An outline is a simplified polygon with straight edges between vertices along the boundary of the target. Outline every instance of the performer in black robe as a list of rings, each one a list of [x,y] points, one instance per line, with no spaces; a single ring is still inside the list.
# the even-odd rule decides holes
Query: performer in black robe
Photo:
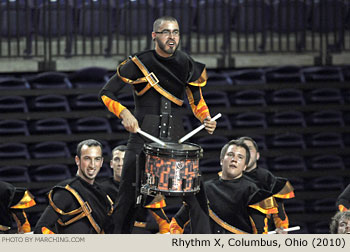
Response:
[[[38,221],[35,227],[34,233],[50,234],[54,233],[65,234],[89,234],[104,233],[104,229],[107,219],[113,212],[113,203],[109,196],[105,193],[95,181],[95,179],[102,166],[103,161],[102,154],[102,144],[95,140],[89,139],[79,143],[77,149],[77,154],[75,160],[78,167],[77,175],[73,178],[64,181],[55,186],[49,193],[49,205],[44,212]]]
[[[252,233],[267,233],[266,222],[266,214],[277,213],[277,205],[270,192],[259,188],[251,179],[242,174],[249,161],[250,155],[248,147],[241,141],[232,140],[221,149],[220,162],[222,169],[222,175],[216,178],[205,182],[204,186],[208,201],[209,214],[211,222],[211,232],[224,234],[227,233],[243,234]],[[172,220],[170,226],[171,233],[177,234],[182,233],[185,226],[191,219],[190,213],[186,210],[187,206],[185,204],[178,213]]]
[[[0,234],[5,233],[26,233],[31,232],[31,226],[27,218],[25,211],[25,209],[29,208],[36,205],[34,198],[30,192],[26,188],[16,187],[11,184],[6,182],[0,181]],[[11,230],[13,221],[14,219],[17,225],[17,230]]]
[[[130,233],[135,216],[137,191],[140,183],[136,179],[136,159],[140,156],[140,166],[144,168],[144,161],[141,157],[144,144],[151,141],[135,133],[140,129],[165,141],[175,142],[185,134],[181,114],[181,107],[183,103],[183,98],[186,92],[193,113],[204,124],[207,131],[212,134],[216,126],[216,122],[211,120],[210,114],[202,95],[201,87],[205,86],[207,77],[204,64],[198,63],[185,53],[177,49],[180,37],[179,27],[176,19],[169,17],[161,17],[154,22],[152,37],[155,43],[155,50],[150,50],[139,53],[121,63],[117,69],[117,74],[112,77],[100,92],[99,96],[108,109],[118,117],[122,119],[122,123],[126,130],[131,133],[129,137],[120,187],[119,199],[117,203],[115,218],[116,226],[115,233]],[[133,114],[118,101],[118,95],[125,84],[132,84],[134,92],[135,109]]]
[[[247,145],[250,151],[250,160],[246,170],[244,172],[245,175],[250,178],[255,182],[258,187],[271,192],[276,201],[278,205],[278,213],[272,214],[269,218],[269,231],[276,229],[274,228],[283,229],[287,229],[289,226],[289,220],[285,210],[283,200],[290,199],[295,197],[294,193],[294,189],[288,179],[280,177],[274,176],[269,170],[262,168],[258,167],[257,162],[260,157],[260,155],[257,144],[251,137],[245,136],[238,139],[241,140]]]

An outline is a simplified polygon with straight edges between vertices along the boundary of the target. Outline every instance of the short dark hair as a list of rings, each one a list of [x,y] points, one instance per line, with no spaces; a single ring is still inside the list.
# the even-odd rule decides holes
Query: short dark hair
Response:
[[[162,22],[167,21],[172,22],[176,22],[178,23],[177,19],[171,16],[163,16],[158,18],[154,21],[153,26],[153,30],[154,32],[158,31],[159,27],[160,27]]]
[[[250,154],[248,146],[245,144],[243,140],[232,140],[225,144],[221,150],[220,156],[220,160],[222,160],[224,157],[226,153],[229,146],[234,145],[238,147],[243,147],[246,151],[246,159],[245,164],[247,165],[249,162],[250,158]]]
[[[78,157],[80,158],[81,156],[81,150],[84,145],[89,146],[87,147],[95,146],[99,146],[101,149],[101,153],[102,151],[102,145],[99,141],[92,139],[86,139],[88,140],[84,140],[79,143],[78,143],[76,152]]]
[[[238,140],[247,141],[253,142],[252,143],[253,145],[257,153],[258,152],[259,152],[258,146],[254,139],[248,136],[241,136],[243,137],[239,137]]]
[[[332,234],[336,234],[338,233],[339,221],[342,217],[346,217],[346,218],[350,219],[350,211],[346,211],[342,212],[338,211],[331,219],[330,228],[330,233]]]
[[[116,151],[118,150],[119,151],[125,152],[127,150],[127,146],[125,145],[120,145],[118,146],[117,146],[112,150],[112,154]]]

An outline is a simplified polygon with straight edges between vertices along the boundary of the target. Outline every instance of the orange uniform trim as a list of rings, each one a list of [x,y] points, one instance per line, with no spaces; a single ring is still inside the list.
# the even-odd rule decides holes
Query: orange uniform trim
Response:
[[[150,204],[144,207],[147,208],[162,208],[166,206],[166,203],[164,199],[159,202],[155,202],[157,203]]]
[[[188,99],[190,105],[194,115],[195,115],[197,119],[199,119],[203,124],[204,119],[205,119],[209,116],[210,116],[209,110],[202,95],[202,92],[200,88],[200,96],[201,98],[198,104],[199,105],[195,105],[193,95],[190,89],[191,88],[186,87],[186,92]]]
[[[248,206],[259,211],[265,214],[269,214],[278,213],[277,203],[275,199],[273,197],[269,197],[255,204]]]
[[[156,221],[159,227],[159,233],[162,234],[169,233],[170,231],[170,226],[168,222],[164,219],[160,217],[155,213],[152,211],[150,211],[151,214]]]
[[[287,182],[284,187],[283,187],[281,191],[280,191],[276,194],[273,195],[274,197],[286,199],[294,198],[295,196],[294,192],[294,188],[293,187],[289,181],[287,181]]]
[[[176,97],[164,89],[159,85],[158,86],[159,81],[153,72],[150,73],[137,56],[135,56],[130,59],[134,62],[144,75],[148,83],[144,89],[136,95],[141,95],[145,93],[146,91],[152,87],[159,93],[165,97],[179,106],[182,106],[183,102],[184,101]]]
[[[23,209],[31,207],[35,205],[36,205],[36,203],[34,199],[34,196],[27,190],[26,190],[23,197],[20,201],[20,202],[16,204],[17,205],[10,207],[13,209]]]
[[[101,98],[103,102],[108,109],[108,110],[114,114],[119,118],[120,118],[120,114],[126,107],[119,103],[120,102],[115,101],[108,97],[104,95]]]
[[[151,204],[146,205],[145,208],[162,208],[166,206],[165,197],[163,195],[159,194],[157,194],[154,198],[150,203]]]
[[[348,211],[349,209],[345,207],[345,206],[340,204],[338,207],[339,211],[342,212]]]
[[[277,214],[273,214],[274,222],[276,227],[279,228],[287,229],[289,226],[289,220],[287,216],[288,215],[284,215],[287,217],[285,218],[287,219],[283,220],[277,216],[279,215]]]
[[[232,226],[221,219],[209,208],[208,207],[209,212],[209,216],[219,225],[225,229],[231,232],[231,233],[238,234],[248,234],[248,233],[241,230]]]
[[[45,227],[41,227],[43,228],[41,230],[42,234],[56,234],[54,232],[49,229]]]
[[[207,78],[207,73],[205,67],[203,71],[200,76],[196,81],[192,82],[187,83],[193,86],[195,86],[202,87],[206,85],[208,77]]]

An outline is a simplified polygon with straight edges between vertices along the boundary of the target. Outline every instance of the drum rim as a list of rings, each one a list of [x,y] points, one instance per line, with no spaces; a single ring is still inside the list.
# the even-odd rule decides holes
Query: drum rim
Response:
[[[198,148],[194,150],[186,150],[172,149],[161,146],[151,146],[151,144],[158,144],[153,142],[151,143],[145,143],[143,149],[143,151],[147,154],[157,154],[162,156],[165,155],[171,154],[172,158],[174,155],[183,156],[189,156],[191,157],[196,156],[200,157],[203,152],[203,148],[200,145],[193,143],[186,142],[181,144],[176,143],[172,142],[168,142],[168,143],[182,145],[186,144]]]

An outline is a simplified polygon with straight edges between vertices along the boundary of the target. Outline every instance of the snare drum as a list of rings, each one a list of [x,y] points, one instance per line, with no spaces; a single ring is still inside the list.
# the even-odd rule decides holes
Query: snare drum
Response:
[[[144,177],[141,189],[141,193],[150,195],[154,195],[158,193],[171,196],[176,196],[197,193],[200,189],[199,159],[203,156],[203,149],[198,145],[190,143],[183,144],[173,143],[166,143],[166,146],[159,145],[158,143],[150,143],[144,145],[144,151],[146,156]]]

